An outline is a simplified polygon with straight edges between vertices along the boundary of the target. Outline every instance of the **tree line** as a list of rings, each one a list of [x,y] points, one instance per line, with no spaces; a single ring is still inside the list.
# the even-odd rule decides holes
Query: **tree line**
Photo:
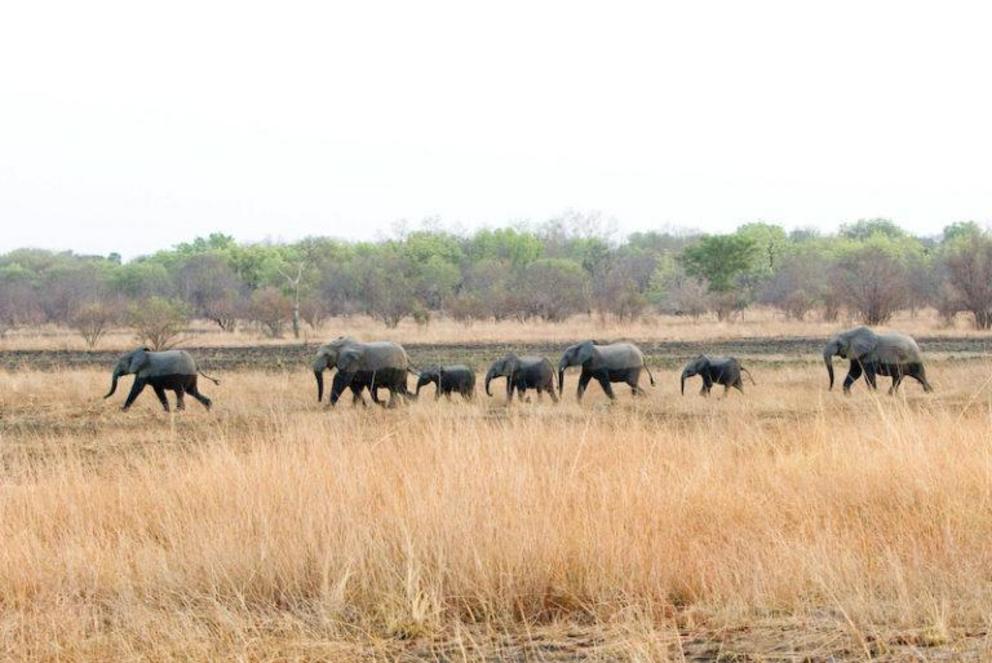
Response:
[[[698,317],[709,312],[726,321],[756,303],[775,307],[797,321],[815,313],[828,321],[845,314],[871,325],[885,323],[898,310],[933,306],[947,321],[965,311],[977,329],[992,328],[992,234],[972,221],[952,224],[938,237],[916,237],[887,219],[870,219],[844,225],[834,234],[785,229],[769,223],[746,223],[732,233],[711,235],[684,231],[638,232],[616,241],[594,217],[573,214],[540,225],[478,230],[467,234],[428,228],[373,242],[350,242],[315,236],[291,243],[237,243],[230,235],[214,234],[125,262],[117,255],[91,256],[24,248],[0,255],[0,335],[19,326],[49,323],[76,328],[92,346],[113,325],[130,324],[154,345],[163,344],[193,318],[208,320],[227,332],[246,325],[272,337],[299,332],[304,324],[317,329],[329,316],[370,315],[392,328],[408,317],[424,325],[440,314],[464,322],[505,319],[559,321],[581,312],[628,321],[651,312]]]

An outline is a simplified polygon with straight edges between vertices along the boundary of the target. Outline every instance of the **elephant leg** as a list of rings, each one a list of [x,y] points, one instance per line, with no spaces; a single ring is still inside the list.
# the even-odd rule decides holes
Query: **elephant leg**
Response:
[[[888,395],[893,395],[897,392],[899,387],[901,383],[904,378],[904,374],[901,370],[897,370],[893,372],[892,379],[892,383],[888,392]]]
[[[852,361],[850,365],[849,371],[843,383],[843,390],[845,394],[850,394],[851,385],[861,377],[862,371],[861,363],[857,361]]]
[[[201,403],[207,410],[211,410],[212,403],[211,399],[202,394],[198,389],[198,388],[195,376],[186,389],[186,391]]]
[[[737,379],[733,384],[733,388],[737,389],[739,392],[743,394],[744,392],[742,379],[741,379],[739,375]]]
[[[711,386],[704,383],[701,388],[699,394],[701,396],[706,397],[709,395]]]
[[[164,387],[158,384],[152,384],[152,387],[165,412],[169,412],[170,408],[166,393]]]
[[[577,392],[577,400],[581,401],[583,395],[586,389],[588,384],[592,378],[591,374],[584,371],[580,375],[578,383]]]
[[[179,411],[185,410],[185,404],[184,399],[185,391],[185,387],[180,385],[175,389],[176,399],[176,410]]]
[[[353,394],[352,399],[352,406],[355,407],[359,404],[363,407],[367,407],[367,403],[364,398],[361,392],[361,389],[356,389],[352,389]]]
[[[603,390],[612,402],[616,397],[613,391],[612,386],[610,382],[608,377],[604,375],[601,375],[596,378]]]
[[[625,381],[630,386],[633,396],[645,396],[646,392],[641,388],[639,386],[640,369],[636,369],[629,373]]]
[[[909,375],[919,382],[923,386],[924,392],[928,393],[933,391],[933,389],[926,377],[924,368],[921,364],[913,367]]]
[[[126,400],[121,409],[125,411],[130,408],[135,400],[142,391],[146,385],[146,381],[144,379],[136,377]]]
[[[870,363],[863,366],[865,381],[873,391],[877,389],[876,376],[878,373],[874,364]]]

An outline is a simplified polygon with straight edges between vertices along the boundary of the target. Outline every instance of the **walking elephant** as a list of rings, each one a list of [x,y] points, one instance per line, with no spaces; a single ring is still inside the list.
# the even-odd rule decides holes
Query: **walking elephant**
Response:
[[[514,390],[516,390],[519,398],[523,399],[527,389],[536,389],[540,399],[546,391],[556,404],[558,400],[554,386],[554,370],[549,360],[543,357],[533,356],[527,356],[519,357],[512,353],[493,362],[486,373],[485,380],[485,391],[491,398],[490,383],[496,377],[507,377],[506,395],[508,403],[512,402]]]
[[[742,373],[747,375],[753,385],[755,382],[749,371],[743,367],[737,358],[720,356],[709,357],[705,355],[700,355],[685,366],[681,375],[681,392],[684,396],[686,379],[697,375],[701,376],[703,384],[699,395],[708,396],[714,384],[724,385],[724,395],[726,395],[732,387],[743,393],[743,386]]]
[[[581,399],[590,380],[596,379],[610,400],[616,399],[610,383],[617,382],[628,383],[634,396],[646,394],[638,385],[641,370],[647,371],[651,385],[656,385],[653,376],[647,367],[642,353],[638,347],[630,343],[599,344],[591,340],[569,346],[562,355],[558,368],[558,390],[560,395],[563,391],[565,369],[572,366],[582,366],[577,391],[577,400]]]
[[[397,395],[407,400],[410,395],[407,389],[407,373],[412,372],[406,352],[400,345],[390,342],[378,342],[364,343],[349,337],[342,336],[320,347],[312,364],[312,368],[317,382],[318,402],[323,399],[323,370],[336,368],[341,377],[336,383],[340,387],[337,396],[346,388],[350,388],[360,372],[372,374],[368,383],[374,401],[378,404],[377,388],[386,388],[390,391],[389,406],[397,405]],[[331,405],[336,404],[337,399],[332,392]]]
[[[443,394],[450,400],[452,392],[458,393],[466,400],[470,400],[474,397],[475,383],[475,372],[470,368],[464,365],[455,365],[441,366],[435,365],[426,368],[419,373],[416,389],[416,395],[419,396],[420,389],[429,384],[434,383],[436,387],[435,394],[435,400]]]
[[[870,388],[876,389],[876,375],[892,376],[892,384],[888,392],[891,396],[897,391],[904,377],[909,376],[920,382],[925,392],[932,392],[932,387],[927,379],[920,348],[912,337],[898,332],[878,334],[866,326],[861,326],[841,332],[832,337],[824,347],[823,356],[829,378],[829,389],[834,386],[833,356],[850,359],[850,367],[843,384],[844,393],[849,395],[851,386],[863,373]]]
[[[175,393],[177,410],[185,409],[184,394],[190,394],[209,410],[212,404],[211,400],[198,391],[197,376],[201,375],[219,385],[219,381],[201,372],[190,354],[182,350],[162,351],[158,352],[142,347],[119,358],[112,375],[112,383],[109,391],[103,398],[109,398],[115,393],[119,378],[132,373],[135,377],[131,389],[122,407],[124,411],[128,410],[147,384],[151,386],[166,412],[170,410],[165,391],[169,390]]]

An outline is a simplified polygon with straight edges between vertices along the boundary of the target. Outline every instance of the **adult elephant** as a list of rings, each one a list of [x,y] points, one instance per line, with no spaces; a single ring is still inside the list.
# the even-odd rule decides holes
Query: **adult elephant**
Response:
[[[861,326],[842,332],[832,337],[824,347],[823,358],[827,369],[831,390],[834,384],[833,356],[850,359],[850,367],[842,387],[846,394],[850,392],[850,387],[863,373],[870,388],[876,388],[875,375],[891,376],[893,381],[888,393],[895,393],[904,377],[909,376],[920,382],[925,392],[933,391],[927,379],[920,349],[914,339],[907,335],[897,332],[878,334],[866,326]]]
[[[373,400],[378,404],[377,388],[386,388],[390,391],[389,406],[395,406],[397,394],[408,399],[407,382],[407,373],[412,372],[406,352],[400,345],[390,342],[378,342],[364,343],[349,337],[342,336],[320,347],[312,364],[313,370],[317,384],[318,402],[323,399],[323,370],[336,369],[342,376],[337,383],[342,390],[351,386],[357,374],[364,372],[374,374],[369,382]],[[332,405],[337,401],[332,396]]]
[[[616,399],[610,383],[617,382],[627,383],[635,396],[646,393],[638,385],[640,373],[644,369],[648,374],[651,385],[655,385],[654,378],[647,367],[642,353],[638,347],[630,343],[598,344],[591,339],[568,347],[562,356],[558,368],[558,388],[559,396],[563,392],[565,370],[569,367],[582,366],[577,389],[577,400],[581,399],[590,380],[596,379],[604,391],[611,400]]]
[[[169,390],[175,393],[177,410],[185,409],[184,394],[188,393],[199,401],[205,408],[210,409],[212,401],[198,391],[197,376],[201,375],[219,385],[219,380],[206,375],[200,371],[191,355],[184,350],[160,351],[152,351],[144,346],[120,357],[112,374],[112,383],[109,391],[103,398],[109,398],[115,393],[120,377],[131,374],[135,376],[130,392],[121,410],[128,410],[145,386],[151,385],[166,412],[170,410],[165,391]]]
[[[519,357],[515,354],[511,353],[492,363],[485,376],[485,391],[491,398],[490,384],[493,379],[499,377],[505,377],[507,381],[506,391],[508,403],[512,402],[514,389],[518,392],[518,397],[523,398],[527,389],[536,389],[539,399],[546,391],[556,404],[558,400],[554,386],[554,370],[549,360],[543,357],[535,356],[525,356]]]

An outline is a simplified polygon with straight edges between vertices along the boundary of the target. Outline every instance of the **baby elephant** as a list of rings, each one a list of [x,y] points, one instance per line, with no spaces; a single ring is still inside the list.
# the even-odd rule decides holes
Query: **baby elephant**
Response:
[[[508,403],[512,402],[515,389],[518,396],[523,401],[527,389],[536,389],[539,399],[546,391],[554,403],[558,403],[558,398],[555,392],[554,377],[554,370],[549,360],[543,357],[535,356],[525,356],[519,357],[512,353],[492,363],[485,377],[485,388],[487,395],[491,397],[490,384],[493,379],[499,377],[505,377],[507,381],[506,391]]]
[[[475,375],[473,370],[464,365],[452,365],[444,366],[432,365],[421,371],[417,382],[416,395],[419,396],[420,388],[434,382],[436,387],[435,394],[435,399],[439,398],[442,393],[450,400],[452,392],[458,393],[466,400],[474,399]]]
[[[122,409],[127,411],[146,385],[151,385],[166,412],[170,411],[165,391],[170,390],[176,394],[178,411],[184,409],[184,394],[189,393],[208,409],[211,407],[211,400],[199,392],[197,386],[197,376],[201,375],[219,385],[219,381],[202,373],[189,353],[182,350],[155,352],[143,347],[120,357],[113,372],[111,388],[104,398],[108,398],[114,394],[120,377],[129,374],[136,375],[132,387]]]
[[[740,363],[737,358],[717,356],[711,357],[701,355],[685,366],[681,376],[681,391],[684,396],[685,382],[687,378],[697,375],[702,377],[703,385],[699,395],[708,396],[714,383],[723,385],[725,389],[725,396],[731,387],[735,388],[743,393],[742,372],[746,374],[753,384],[756,384],[751,375]]]

